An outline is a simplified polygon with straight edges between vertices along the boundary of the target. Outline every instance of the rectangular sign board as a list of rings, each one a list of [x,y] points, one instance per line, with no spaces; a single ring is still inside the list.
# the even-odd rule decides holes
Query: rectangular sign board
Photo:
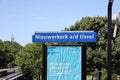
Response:
[[[83,65],[83,61],[85,65],[86,60],[85,62],[85,56],[83,56],[87,53],[83,53],[83,47],[79,45],[74,46],[70,45],[65,45],[65,46],[63,45],[59,46],[61,45],[56,46],[58,45],[53,45],[51,46],[46,46],[46,63],[42,66],[45,68],[46,66],[45,72],[47,72],[43,75],[46,75],[46,79],[45,77],[44,80],[85,80],[86,75],[85,77],[84,73],[85,75],[85,66]]]
[[[60,32],[35,32],[32,36],[32,42],[96,42],[96,32],[90,31],[62,31]]]

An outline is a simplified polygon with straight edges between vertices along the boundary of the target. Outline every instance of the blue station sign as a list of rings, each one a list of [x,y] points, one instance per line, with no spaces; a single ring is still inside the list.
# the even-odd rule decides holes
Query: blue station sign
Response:
[[[35,32],[32,36],[32,42],[96,42],[96,32],[92,31],[61,31],[59,32]]]

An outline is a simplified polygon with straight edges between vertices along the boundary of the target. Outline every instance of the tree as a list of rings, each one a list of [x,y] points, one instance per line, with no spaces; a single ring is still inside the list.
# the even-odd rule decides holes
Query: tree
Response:
[[[35,78],[40,79],[40,75],[42,71],[42,47],[40,43],[31,43],[33,44],[29,44],[22,48],[18,54],[17,53],[15,62],[19,67],[20,65],[21,69],[24,73],[28,73],[28,71],[31,75],[31,77],[32,75],[34,79]]]
[[[6,48],[4,47],[4,42],[0,40],[0,68],[3,68],[6,67],[7,64],[7,57],[6,56],[8,55],[6,54],[8,52],[8,50],[6,50]],[[5,53],[6,52],[6,53]]]
[[[19,51],[22,47],[21,45],[16,42],[12,42],[14,43],[12,45],[10,41],[0,41],[0,68],[12,67],[13,63],[14,65],[15,56]]]

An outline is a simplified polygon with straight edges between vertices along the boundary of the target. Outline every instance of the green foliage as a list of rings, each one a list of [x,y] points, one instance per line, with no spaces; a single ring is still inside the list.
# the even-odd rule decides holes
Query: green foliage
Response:
[[[15,42],[14,41],[12,45],[10,41],[0,41],[0,68],[12,67],[14,64],[15,56],[19,51],[22,47],[22,46]]]
[[[42,70],[42,47],[40,43],[31,43],[33,44],[29,44],[25,46],[25,47],[20,50],[20,51],[16,56],[16,58],[15,63],[19,66],[20,66],[22,71],[25,73],[29,72],[29,74],[30,72],[33,77],[38,77],[36,78],[41,77],[39,75],[41,74]]]
[[[7,59],[6,56],[7,54],[3,52],[7,52],[8,51],[4,48],[4,44],[3,41],[0,41],[0,68],[4,67],[8,64],[6,63]],[[4,61],[5,61],[5,62],[4,63]]]

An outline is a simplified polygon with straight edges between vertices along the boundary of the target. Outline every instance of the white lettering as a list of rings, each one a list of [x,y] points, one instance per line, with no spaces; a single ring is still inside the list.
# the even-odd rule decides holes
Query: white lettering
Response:
[[[81,36],[80,34],[80,39],[94,39],[94,34],[90,35],[86,35],[82,34]]]
[[[35,39],[42,39],[40,40],[49,39],[68,39],[68,35],[64,34],[66,35],[60,35],[56,34],[58,35],[44,35],[46,36],[40,35],[35,35]]]

